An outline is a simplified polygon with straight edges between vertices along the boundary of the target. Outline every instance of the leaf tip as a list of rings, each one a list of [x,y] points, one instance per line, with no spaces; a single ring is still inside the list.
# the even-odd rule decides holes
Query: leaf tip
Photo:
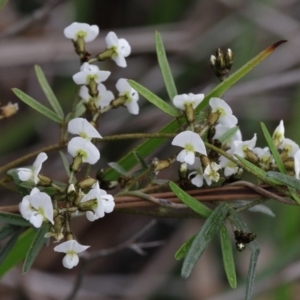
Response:
[[[286,40],[281,40],[277,42],[272,45],[266,49],[266,52],[273,52],[277,47],[286,42],[288,41]]]

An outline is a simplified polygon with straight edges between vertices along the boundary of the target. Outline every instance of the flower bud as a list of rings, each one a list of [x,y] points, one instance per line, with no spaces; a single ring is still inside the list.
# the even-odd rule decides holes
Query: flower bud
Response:
[[[188,175],[188,168],[187,163],[181,163],[178,170],[179,177],[182,181],[183,180],[187,179]]]
[[[98,85],[94,78],[92,78],[91,80],[90,78],[88,85],[87,85],[89,93],[90,96],[93,97],[97,97],[98,95]]]
[[[192,103],[186,103],[185,106],[185,112],[188,123],[193,123],[193,122],[195,118],[194,110],[193,105]]]
[[[44,186],[46,186],[44,187],[51,186],[52,182],[53,181],[49,178],[40,174],[39,173],[38,178],[39,178],[38,185]]]
[[[127,97],[123,96],[121,96],[117,98],[110,103],[113,108],[116,108],[122,106],[126,103],[127,99]]]
[[[78,206],[79,211],[93,211],[94,206],[97,205],[97,199],[93,199],[83,202],[79,203]]]
[[[226,49],[228,50],[224,53],[223,49],[218,48],[216,51],[216,56],[211,55],[210,59],[210,63],[213,70],[216,76],[222,81],[227,77],[230,71],[233,64],[233,53],[231,49]]]
[[[93,184],[94,184],[98,181],[96,179],[89,177],[86,178],[82,180],[77,183],[77,186],[83,190],[86,188],[91,188]]]
[[[156,158],[155,157],[152,161],[151,165],[155,173],[157,173],[162,170],[170,167],[171,165],[175,160],[175,158],[170,158],[166,160],[159,160]]]
[[[11,117],[12,115],[16,114],[19,108],[17,103],[13,104],[10,102],[9,101],[6,105],[1,107],[1,112],[0,119],[5,118]]]
[[[255,163],[259,162],[259,158],[258,157],[254,152],[247,148],[245,151],[246,157],[246,159],[253,163]]]
[[[70,170],[75,173],[79,170],[82,163],[82,157],[79,155],[77,155],[73,160],[73,161],[70,167]]]

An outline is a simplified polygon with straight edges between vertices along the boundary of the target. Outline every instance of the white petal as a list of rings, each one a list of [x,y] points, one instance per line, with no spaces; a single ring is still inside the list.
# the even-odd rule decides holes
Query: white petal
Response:
[[[295,177],[298,179],[300,179],[300,149],[295,153],[294,158],[294,163]]]
[[[83,85],[83,86],[80,87],[80,89],[79,93],[80,97],[85,101],[83,102],[89,102],[91,98],[91,95],[90,97],[88,89],[87,87]]]
[[[121,95],[127,92],[130,92],[131,88],[131,87],[127,81],[126,79],[122,78],[121,78],[117,81],[116,86],[116,87],[120,94]]]
[[[192,175],[196,174],[196,176],[191,179],[191,183],[196,186],[199,187],[203,186],[203,175],[198,174],[195,172],[193,172],[189,174],[189,178]]]
[[[40,214],[36,212],[33,212],[30,216],[30,220],[29,220],[31,224],[33,224],[34,227],[39,228],[40,228],[43,222],[43,216]]]
[[[118,47],[119,41],[117,35],[116,36],[115,32],[109,32],[106,37],[105,39],[106,45],[107,43],[107,48],[109,49],[113,47]]]
[[[31,204],[37,211],[41,211],[41,210],[45,213],[41,216],[47,219],[53,224],[54,224],[53,217],[53,206],[52,201],[49,195],[43,192],[42,192],[34,194],[31,198]]]
[[[87,36],[85,38],[85,42],[90,42],[94,40],[98,36],[99,32],[99,27],[96,25],[91,25],[88,32]]]
[[[139,113],[139,107],[136,101],[132,101],[128,102],[128,100],[124,105],[126,106],[129,112],[130,113],[136,115]]]
[[[115,61],[117,65],[124,68],[127,67],[127,64],[125,59],[123,55],[121,54],[117,54],[119,55],[115,55],[111,57],[113,61],[114,60]]]
[[[77,254],[73,253],[69,253],[65,255],[62,262],[64,267],[70,269],[71,269],[76,266],[77,266],[79,262],[79,258]]]
[[[38,178],[38,174],[39,174],[42,167],[42,163],[46,160],[47,160],[48,157],[46,153],[42,152],[41,154],[40,152],[36,159],[34,163],[33,164],[33,179],[35,184],[37,184],[39,180]]]
[[[91,25],[84,23],[79,23],[75,22],[70,25],[64,29],[64,34],[66,38],[71,39],[76,41],[78,37],[78,33],[83,39],[84,37],[85,42],[89,42],[94,40],[97,36],[99,33],[99,27],[96,25]]]
[[[121,38],[120,40],[119,38],[119,47],[121,52],[124,57],[128,57],[130,55],[131,51],[131,47],[126,39]]]
[[[89,79],[88,77],[90,73],[89,71],[81,71],[77,73],[72,76],[73,80],[76,84],[81,85],[87,84],[89,83]]]
[[[68,126],[68,132],[70,132],[72,134],[77,134],[81,136],[81,137],[89,140],[93,138],[102,138],[98,131],[84,118],[76,118],[69,121]]]
[[[18,172],[18,176],[21,181],[26,181],[33,180],[33,171],[31,169],[27,168],[19,168],[17,170]]]
[[[184,163],[185,161],[186,163],[191,165],[194,164],[195,160],[195,153],[190,151],[186,151],[186,155],[184,159]]]

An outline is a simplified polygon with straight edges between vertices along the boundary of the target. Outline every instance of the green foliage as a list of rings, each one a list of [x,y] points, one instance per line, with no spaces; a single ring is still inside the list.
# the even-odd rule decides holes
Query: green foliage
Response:
[[[12,225],[20,226],[25,227],[29,227],[30,225],[31,224],[20,215],[15,214],[6,212],[0,212],[0,221],[7,224]]]

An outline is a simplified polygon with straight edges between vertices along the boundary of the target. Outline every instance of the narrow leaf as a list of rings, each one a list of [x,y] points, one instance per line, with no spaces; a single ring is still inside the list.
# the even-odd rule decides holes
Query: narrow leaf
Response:
[[[258,244],[256,240],[255,240],[248,244],[249,245],[251,252],[250,260],[249,265],[247,277],[246,288],[246,293],[245,300],[250,300],[252,295],[253,288],[255,276],[255,272],[259,254],[260,253],[260,249]],[[230,213],[237,227],[245,232],[250,232],[246,225],[239,215],[232,209],[230,209]]]
[[[6,257],[4,261],[2,263],[0,267],[0,278],[8,271],[22,260],[25,256],[30,246],[32,241],[35,236],[35,231],[31,228],[30,228],[20,235],[19,239]],[[19,250],[22,249],[22,251]]]
[[[220,231],[220,237],[222,254],[225,272],[229,283],[230,287],[234,289],[237,285],[237,280],[236,275],[234,258],[233,256],[232,243],[228,233],[227,228],[223,225],[222,224]]]
[[[177,90],[175,84],[170,67],[168,61],[165,50],[162,38],[159,32],[156,32],[155,35],[156,46],[156,50],[158,61],[163,78],[169,97],[172,102],[173,98],[177,95]]]
[[[257,212],[262,213],[271,217],[275,217],[276,216],[272,210],[268,207],[262,204],[257,204],[259,205],[256,205],[248,209],[248,211],[255,212]]]
[[[175,258],[176,260],[180,260],[185,257],[191,246],[194,240],[196,235],[191,236],[184,244],[181,245],[181,246],[177,251],[175,254]]]
[[[74,114],[74,118],[82,116],[85,113],[86,109],[86,108],[84,104],[84,100],[81,100],[81,102],[80,100],[76,106]]]
[[[8,255],[16,243],[18,239],[20,234],[21,234],[21,230],[19,229],[18,231],[14,233],[11,237],[3,246],[0,250],[0,266],[2,263]]]
[[[133,88],[146,99],[161,110],[167,114],[174,117],[178,117],[180,115],[179,114],[178,110],[174,107],[170,105],[162,99],[160,98],[149,90],[138,83],[132,80],[128,80],[128,82],[131,86]]]
[[[28,272],[37,256],[44,245],[45,243],[45,237],[44,237],[49,228],[48,229],[48,225],[43,225],[45,226],[40,227],[36,233],[35,237],[34,238],[26,255],[26,256],[23,267],[23,273],[24,273]]]
[[[35,66],[35,72],[40,85],[45,95],[53,109],[61,119],[64,119],[64,113],[60,104],[53,91],[48,83],[48,82],[40,66],[36,65]]]
[[[107,164],[109,165],[109,166],[115,170],[120,174],[126,176],[128,175],[128,173],[122,166],[117,163],[113,162],[111,162]]]
[[[9,236],[13,235],[13,234],[21,229],[19,228],[21,227],[12,225],[6,224],[0,227],[0,241],[8,237]]]
[[[217,139],[222,143],[224,143],[228,141],[239,129],[239,127],[237,126],[235,126],[233,127],[228,130],[219,138]]]
[[[140,165],[143,170],[147,170],[149,168],[145,160],[144,159],[138,152],[134,151],[133,153],[135,156]]]
[[[0,11],[3,9],[6,4],[7,4],[8,0],[0,0]]]
[[[206,96],[196,109],[196,113],[204,109],[208,104],[211,97],[218,97],[222,96],[225,92],[227,90],[234,84],[239,80],[242,78],[256,66],[260,63],[274,51],[281,44],[286,42],[286,40],[281,40],[267,48],[261,52],[256,56],[223,81],[215,88],[209,93]]]
[[[5,212],[0,212],[0,221],[7,224],[20,226],[25,227],[31,226],[29,222],[22,217],[21,215]]]
[[[280,172],[268,171],[266,175],[267,178],[275,179],[282,183],[287,185],[298,190],[300,190],[300,180],[299,180],[296,178],[286,174],[278,173]]]
[[[65,154],[61,151],[59,151],[59,153],[61,157],[62,162],[66,173],[68,176],[69,178],[70,176],[70,164]]]
[[[196,235],[194,240],[184,260],[181,272],[181,277],[187,278],[190,274],[194,266],[208,245],[214,237],[218,232],[228,212],[228,207],[226,203],[222,203],[215,209],[207,219],[201,229]]]
[[[206,218],[207,218],[211,215],[212,211],[212,210],[200,202],[195,199],[180,188],[179,186],[172,182],[169,182],[170,187],[171,189],[177,197],[193,210],[197,213]]]
[[[37,111],[55,122],[60,123],[64,120],[51,110],[46,107],[22,91],[16,88],[14,88],[12,89],[16,96],[22,101]]]

